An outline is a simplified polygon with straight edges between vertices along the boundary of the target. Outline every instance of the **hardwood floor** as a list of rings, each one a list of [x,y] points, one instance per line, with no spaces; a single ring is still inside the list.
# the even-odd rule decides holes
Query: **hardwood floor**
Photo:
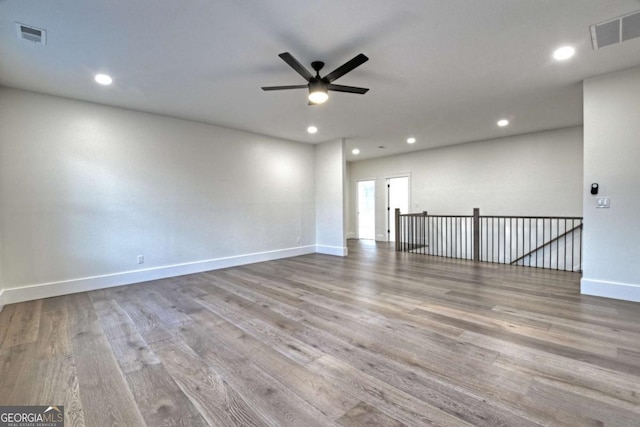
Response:
[[[0,405],[64,404],[68,426],[196,426],[200,425],[277,426],[408,426],[431,425],[454,426],[640,426],[640,304],[579,295],[579,274],[459,261],[392,252],[388,245],[350,241],[348,258],[312,255],[6,306],[0,314]]]

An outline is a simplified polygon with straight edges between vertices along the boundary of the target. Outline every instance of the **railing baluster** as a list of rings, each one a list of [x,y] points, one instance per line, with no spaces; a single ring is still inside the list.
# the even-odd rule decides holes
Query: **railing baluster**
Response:
[[[448,219],[449,225],[449,233],[450,237],[449,242],[450,247],[449,250],[449,256],[450,258],[454,258],[454,251],[453,253],[454,245],[454,234],[453,221],[453,217],[452,217]]]
[[[552,219],[549,219],[549,229],[550,227],[549,234],[549,241],[551,241],[553,236],[552,229],[553,231],[553,226]],[[552,269],[552,248],[553,247],[549,246],[549,269]]]
[[[531,250],[531,218],[529,218],[529,239],[528,252],[532,251]],[[532,257],[533,256],[529,255],[529,262],[528,266],[531,267],[531,263]]]
[[[575,244],[575,219],[572,219],[572,230],[574,230],[572,233],[571,244],[571,271],[574,271],[575,265],[574,252]]]
[[[513,218],[509,218],[509,258],[513,263]]]
[[[559,239],[556,239],[556,270],[560,269],[559,268],[559,251],[560,253],[559,246]],[[560,236],[559,226],[560,224],[559,219],[556,219],[556,236]]]
[[[545,228],[544,225],[545,221],[543,218],[542,223],[542,241],[544,242],[545,237],[544,230],[545,232]],[[544,259],[545,261],[544,254],[544,249],[543,247],[542,254],[542,268],[544,268]]]
[[[523,239],[523,235],[521,235],[520,220],[520,218],[516,218],[516,258],[517,260],[520,256],[520,244],[522,243]],[[524,255],[524,251],[522,251],[522,255]]]
[[[536,219],[536,248],[540,247],[539,244],[539,232],[540,230],[539,221],[540,220]],[[540,251],[539,249],[537,252],[536,250],[536,268],[539,268],[539,259],[538,255]],[[544,230],[544,222],[543,220],[542,227],[543,232]]]
[[[567,229],[567,220],[565,217],[564,222],[564,246],[563,265],[563,270],[567,271],[566,265],[567,263],[566,259],[567,255],[567,233],[566,235]]]
[[[500,219],[498,216],[497,221],[496,233],[497,253],[498,263],[501,263],[500,258],[501,253],[500,250]]]

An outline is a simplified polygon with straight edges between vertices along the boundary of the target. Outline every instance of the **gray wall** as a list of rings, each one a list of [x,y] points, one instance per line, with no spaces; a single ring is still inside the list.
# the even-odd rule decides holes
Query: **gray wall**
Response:
[[[357,180],[376,179],[376,240],[384,240],[386,227],[386,201],[385,178],[396,175],[410,175],[411,187],[410,199],[412,212],[428,211],[434,214],[471,215],[473,207],[479,207],[482,214],[509,215],[546,215],[582,216],[582,190],[583,174],[582,127],[570,128],[458,145],[350,163],[348,167],[349,185],[349,216],[347,237],[355,237],[357,232]]]
[[[344,226],[344,204],[343,191],[345,178],[344,177],[344,144],[342,140],[315,145],[316,164],[315,175],[316,237],[317,251],[323,253],[342,256],[347,254]]]
[[[316,236],[314,188],[316,159],[313,146],[177,119],[3,88],[0,92],[0,202],[1,269],[4,279],[4,303],[157,278],[315,251]],[[144,265],[137,265],[137,255],[145,255]]]
[[[584,211],[585,223],[584,246],[584,270],[582,284],[582,293],[636,301],[640,301],[640,264],[638,260],[640,253],[640,218],[640,67],[625,71],[586,80],[584,84],[584,146],[585,151],[584,174]],[[610,209],[600,209],[595,207],[597,197],[610,197]],[[589,192],[590,184],[595,182],[600,184],[599,196],[592,196]]]

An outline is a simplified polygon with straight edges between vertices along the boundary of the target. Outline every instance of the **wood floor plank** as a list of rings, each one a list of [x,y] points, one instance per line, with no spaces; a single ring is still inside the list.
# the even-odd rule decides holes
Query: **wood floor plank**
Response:
[[[65,297],[55,297],[42,300],[42,304],[39,329],[39,335],[36,348],[36,357],[40,359],[66,357],[72,356],[72,348],[71,337],[69,331],[69,321]]]
[[[167,371],[192,403],[200,412],[210,425],[233,426],[262,426],[267,424],[264,420],[229,384],[221,375],[208,365],[189,347],[182,340],[174,339],[157,342],[152,345],[153,350],[157,353]]]
[[[364,369],[372,370],[375,374],[383,376],[389,382],[411,394],[416,393],[417,397],[422,398],[435,405],[448,406],[450,413],[455,413],[473,423],[488,418],[497,425],[512,425],[516,423],[525,426],[527,421],[513,414],[498,414],[496,409],[486,405],[481,409],[477,398],[449,388],[436,379],[417,374],[409,367],[420,365],[421,356],[409,352],[401,356],[402,364],[393,360],[387,361],[371,353],[377,351],[368,347],[376,345],[377,340],[370,340],[359,343],[351,343],[347,340],[336,340],[336,328],[340,328],[343,334],[355,334],[350,337],[359,337],[358,330],[363,330],[363,325],[354,331],[353,326],[344,328],[333,322],[329,330],[333,335],[326,334],[321,328],[326,328],[330,319],[326,318],[317,325],[313,335],[302,333],[300,328],[289,327],[289,331],[304,341],[309,340],[317,345],[324,342],[325,346],[317,346],[324,352],[347,359]],[[211,295],[203,298],[213,305],[217,304],[220,308],[217,313],[222,316],[234,319],[228,314],[229,310],[233,311],[235,302],[236,311],[245,311],[250,313],[254,316],[268,316],[284,328],[294,322],[279,315],[271,314],[260,305],[226,293],[222,302],[215,302]],[[457,405],[451,406],[450,401],[466,401],[466,405],[462,407]],[[441,391],[427,394],[423,393],[424,388]],[[413,382],[418,383],[423,381],[422,386],[415,388]],[[448,370],[452,373],[458,368],[454,367]],[[398,349],[392,345],[388,347]],[[355,354],[359,357],[354,360]]]
[[[160,315],[154,311],[158,308],[156,307],[151,308],[144,303],[145,294],[138,295],[130,290],[123,290],[112,293],[111,295],[117,302],[134,324],[137,331],[148,346],[156,342],[173,339],[174,337],[163,325]]]
[[[258,338],[272,349],[289,358],[303,365],[310,362],[323,355],[323,353],[312,346],[294,339],[287,335],[281,333],[281,328],[273,326],[267,322],[255,317],[243,317],[226,306],[203,301],[201,304],[209,309],[193,315],[194,319],[204,324],[215,326],[228,322],[233,324],[239,329],[246,333]],[[225,317],[223,319],[212,313],[220,313]]]
[[[360,399],[381,411],[406,424],[412,426],[470,426],[473,425],[455,416],[449,414],[438,407],[430,404],[392,386],[386,382],[355,368],[348,363],[327,354],[309,364],[308,368],[313,371],[318,372],[340,383],[341,387]]]
[[[7,348],[22,344],[35,342],[37,340],[40,323],[40,318],[42,303],[43,300],[35,300],[16,305],[16,306],[11,316],[11,320],[6,330],[5,335],[0,348]]]
[[[103,300],[94,301],[93,304],[106,337],[109,342],[113,353],[123,373],[127,374],[149,365],[160,364],[159,360],[139,334],[133,322],[117,302],[111,299],[101,299]]]
[[[65,425],[78,427],[86,425],[79,387],[78,378],[74,357],[70,355],[58,357],[51,357],[37,360],[32,368],[34,383],[29,394],[29,405],[64,405],[65,419]]]
[[[398,253],[387,243],[350,241],[348,258],[314,254],[10,305],[0,312],[0,405],[64,404],[68,426],[306,425],[510,426],[638,426],[640,411],[640,304],[580,295],[580,274]]]
[[[230,383],[247,402],[275,425],[284,426],[302,425],[307,426],[327,426],[336,425],[331,419],[288,388],[277,378],[270,375],[251,361],[248,357],[244,356],[224,343],[217,340],[204,339],[203,332],[198,326],[193,324],[179,327],[181,335],[186,341],[207,363],[225,376]],[[240,340],[245,335],[241,333]]]
[[[98,320],[89,296],[85,293],[68,296],[68,308],[72,338],[73,349],[76,365],[81,398],[86,424],[92,426],[115,425],[145,425],[135,400],[121,372]]]
[[[404,424],[390,417],[371,406],[363,402],[361,402],[338,419],[339,424],[348,427],[378,426],[383,427],[404,427]]]
[[[198,410],[175,382],[162,364],[143,365],[140,369],[126,373],[125,377],[142,415],[148,426],[179,426],[190,427],[205,426],[209,424]]]
[[[634,411],[630,411],[625,408],[617,407],[612,406],[604,402],[591,398],[580,393],[576,394],[564,387],[557,387],[548,383],[536,382],[530,391],[529,396],[546,403],[555,410],[556,414],[560,412],[576,417],[580,417],[583,421],[579,425],[594,425],[598,426],[605,425],[631,427],[637,426],[640,419],[640,409],[636,407]]]
[[[9,326],[16,308],[19,304],[12,304],[3,307],[3,308],[0,312],[0,348],[2,348],[2,344],[7,333],[9,328]]]
[[[443,322],[448,322],[459,327],[463,327],[469,331],[476,332],[483,335],[498,338],[504,338],[508,341],[534,348],[542,348],[551,353],[570,358],[580,360],[586,360],[596,365],[615,370],[636,376],[640,376],[640,366],[625,363],[618,360],[614,357],[609,357],[605,355],[601,355],[566,344],[556,343],[542,339],[519,334],[505,329],[497,329],[474,323],[463,318],[444,315],[421,309],[418,309],[413,312],[422,315],[442,319]]]
[[[582,334],[578,334],[562,333],[556,332],[557,328],[549,323],[544,327],[540,328],[527,326],[518,321],[513,322],[513,317],[508,317],[504,320],[499,319],[491,315],[483,315],[455,308],[432,304],[416,310],[412,312],[419,315],[426,311],[456,318],[464,318],[466,322],[471,322],[478,326],[512,332],[524,337],[528,337],[552,344],[557,344],[561,346],[568,346],[595,354],[612,357],[616,357],[616,348],[612,348],[610,344],[587,337]]]
[[[636,351],[640,351],[640,333],[628,331],[600,325],[578,321],[550,315],[500,306],[496,306],[492,310],[508,313],[515,316],[531,319],[539,319],[553,324],[554,331],[565,332],[582,336],[586,336],[592,339],[600,341],[610,345],[614,343],[618,346],[623,346]]]
[[[640,352],[626,349],[622,348],[618,348],[617,357],[622,361],[626,363],[638,365],[640,364]]]
[[[605,395],[637,404],[640,404],[640,395],[637,391],[639,381],[637,377],[631,376],[582,361],[565,357],[520,345],[511,343],[507,341],[470,332],[465,332],[463,339],[488,348],[499,349],[502,353],[493,364],[511,370],[528,374],[534,377],[548,378],[581,386],[587,389],[595,390]]]
[[[21,405],[25,402],[29,401],[35,381],[35,377],[33,373],[33,367],[36,361],[35,354],[36,343],[30,343],[14,345],[6,348],[0,348],[0,405]]]
[[[204,341],[219,340],[227,346],[240,354],[247,355],[248,359],[265,372],[275,378],[303,399],[332,419],[338,418],[348,410],[358,403],[358,399],[342,390],[333,383],[317,373],[312,373],[301,364],[274,349],[269,345],[260,341],[262,334],[258,333],[254,336],[245,332],[246,328],[239,328],[227,322],[208,329],[191,329],[192,339],[200,339]],[[302,342],[296,342],[295,346],[303,346]]]

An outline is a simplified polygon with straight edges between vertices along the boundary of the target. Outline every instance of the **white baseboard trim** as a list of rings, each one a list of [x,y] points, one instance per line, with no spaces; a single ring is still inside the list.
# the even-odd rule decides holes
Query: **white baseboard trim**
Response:
[[[588,279],[582,278],[581,281],[581,294],[603,297],[629,301],[636,302],[640,302],[640,284],[629,284]]]
[[[316,245],[316,252],[318,253],[337,256],[347,256],[348,254],[348,248],[346,247],[329,246],[323,245]]]
[[[346,238],[349,239],[356,239],[357,237],[355,232],[347,232],[346,234]]]
[[[0,294],[0,306],[15,303],[69,294],[137,283],[225,268],[267,261],[309,254],[316,252],[316,246],[303,246],[292,248],[235,256],[185,263],[117,273],[39,284],[4,289]]]

